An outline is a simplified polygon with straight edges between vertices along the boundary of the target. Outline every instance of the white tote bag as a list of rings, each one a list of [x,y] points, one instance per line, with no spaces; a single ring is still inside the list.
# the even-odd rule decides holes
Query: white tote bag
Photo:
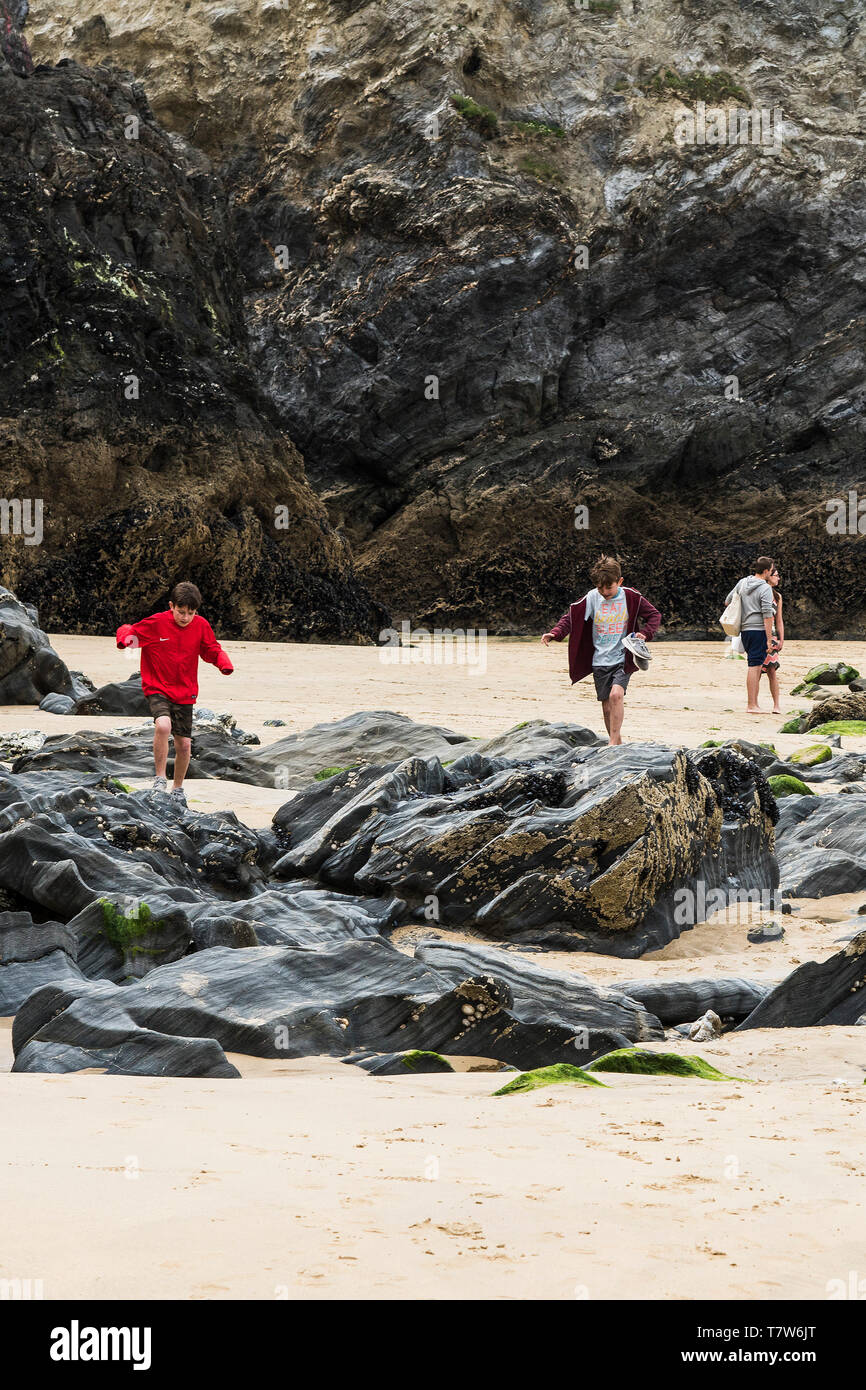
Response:
[[[738,636],[741,630],[742,614],[742,603],[739,591],[735,590],[730,602],[720,617],[719,621],[725,632],[732,637]]]

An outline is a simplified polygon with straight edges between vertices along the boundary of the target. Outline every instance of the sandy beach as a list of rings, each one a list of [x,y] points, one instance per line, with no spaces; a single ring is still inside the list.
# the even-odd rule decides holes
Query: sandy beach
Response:
[[[378,1079],[328,1058],[279,1063],[231,1055],[243,1079],[219,1081],[68,1075],[12,1075],[9,1020],[0,1024],[3,1231],[0,1277],[41,1279],[45,1298],[308,1298],[823,1299],[862,1264],[866,1232],[865,1029],[854,1027],[751,1031],[677,1049],[703,1056],[735,1080],[722,1082],[607,1075],[608,1090],[561,1086],[494,1099],[503,1078],[492,1070]],[[473,736],[492,736],[528,719],[569,720],[603,731],[592,686],[569,687],[563,647],[506,639],[488,641],[485,668],[383,662],[376,648],[226,642],[237,672],[228,680],[203,667],[199,704],[229,712],[263,742],[360,709],[392,710]],[[641,961],[549,952],[544,962],[604,982],[714,974],[776,982],[801,962],[829,957],[855,928],[862,894],[795,902],[783,942],[753,947],[745,938],[757,907],[735,922],[710,920]],[[723,643],[657,643],[652,667],[629,688],[624,737],[694,747],[709,738],[746,737],[788,752],[815,740],[777,732],[783,718],[745,714],[744,663],[722,659]],[[288,793],[233,783],[194,780],[186,788],[191,809],[232,809],[249,825],[265,826]],[[130,675],[130,665],[109,639],[54,635],[51,642],[70,668],[83,670],[98,684]],[[781,676],[786,711],[802,705],[787,692],[818,659],[845,659],[864,671],[866,652],[857,643],[787,643]],[[62,733],[148,721],[54,717],[29,707],[4,707],[0,727]],[[408,951],[428,932],[421,924],[399,931],[394,942]]]

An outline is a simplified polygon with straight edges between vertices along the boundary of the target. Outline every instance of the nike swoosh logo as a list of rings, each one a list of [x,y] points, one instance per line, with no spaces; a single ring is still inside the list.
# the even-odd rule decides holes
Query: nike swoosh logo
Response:
[[[161,642],[171,640],[167,638],[161,638],[159,639]]]

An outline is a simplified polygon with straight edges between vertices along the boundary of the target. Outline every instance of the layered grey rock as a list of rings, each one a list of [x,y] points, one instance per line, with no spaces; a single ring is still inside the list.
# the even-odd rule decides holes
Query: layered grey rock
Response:
[[[33,610],[22,604],[10,590],[0,587],[0,704],[38,704],[49,694],[75,699],[86,693],[83,687],[77,686],[65,664],[51,646],[49,638],[38,626]]]
[[[511,991],[515,1007],[526,1021],[557,1021],[571,1027],[584,1029],[590,1034],[615,1032],[627,1038],[630,1043],[665,1036],[658,1017],[631,994],[628,988],[610,988],[593,984],[585,975],[548,968],[501,948],[437,941],[418,945],[414,957],[455,980],[465,978],[468,974],[486,972],[507,983]]]
[[[769,992],[770,986],[736,977],[723,977],[692,980],[633,980],[617,982],[616,989],[641,1004],[667,1027],[700,1019],[706,1012],[711,1011],[726,1022],[742,1019],[751,1013]]]
[[[123,1049],[155,1046],[161,1051],[173,1037],[186,1054],[184,1065],[194,1066],[197,1053],[188,1054],[191,1039],[212,1039],[223,1049],[261,1057],[344,1056],[348,1052],[427,1050],[494,1057],[524,1068],[548,1061],[575,1060],[575,1030],[556,1023],[522,1022],[517,1016],[508,986],[490,977],[469,978],[453,988],[449,979],[416,963],[378,939],[320,948],[262,947],[238,952],[216,948],[154,971],[144,980],[125,988],[87,981],[67,987],[49,985],[32,994],[17,1013],[12,1031],[16,1071],[42,1070],[42,1049],[48,1046],[51,1070],[80,1070],[83,1056],[103,1058],[85,1065],[108,1065],[121,1070]],[[63,1048],[69,1049],[65,1068]]]
[[[800,966],[772,990],[764,998],[739,1026],[739,1030],[770,1027],[797,1027],[856,1024],[866,1006],[866,930],[858,934],[838,953],[821,963],[807,962]]]
[[[482,758],[468,769],[459,761],[447,770],[435,759],[410,759],[347,795],[348,781],[336,804],[290,803],[279,812],[279,831],[291,844],[273,870],[280,877],[310,876],[346,891],[378,894],[393,893],[419,904],[433,900],[443,926],[471,925],[489,937],[632,956],[665,943],[699,919],[697,886],[734,885],[768,891],[779,881],[771,842],[776,806],[758,767],[730,751],[703,753],[695,758],[651,744],[568,752],[540,764],[499,767]],[[695,911],[677,916],[675,895],[692,893]],[[294,814],[302,820],[305,838],[292,834]]]
[[[866,805],[857,798],[829,794],[819,797],[794,797],[783,800],[777,831],[777,842],[781,891],[785,897],[821,897],[832,894],[856,891],[866,887]]]

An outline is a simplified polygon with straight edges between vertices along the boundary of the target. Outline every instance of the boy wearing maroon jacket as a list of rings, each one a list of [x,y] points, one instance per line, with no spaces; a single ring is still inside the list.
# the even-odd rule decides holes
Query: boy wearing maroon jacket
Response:
[[[618,559],[603,555],[590,572],[596,587],[571,606],[551,631],[541,637],[542,642],[546,647],[551,640],[560,641],[568,634],[569,673],[573,684],[592,672],[611,745],[620,745],[625,693],[630,677],[639,666],[624,638],[638,639],[637,649],[654,637],[661,622],[661,614],[638,591],[622,586],[622,571]],[[640,657],[641,668],[645,670],[649,663],[648,654]]]
[[[155,776],[152,792],[165,793],[169,734],[173,735],[175,746],[174,780],[170,800],[180,807],[187,806],[182,785],[190,761],[193,708],[198,694],[197,668],[200,657],[228,676],[234,670],[229,657],[218,643],[210,626],[198,613],[202,600],[198,588],[190,582],[180,582],[172,590],[168,611],[157,613],[135,624],[125,624],[117,629],[116,640],[118,648],[140,647],[142,687],[154,719],[154,750]]]

